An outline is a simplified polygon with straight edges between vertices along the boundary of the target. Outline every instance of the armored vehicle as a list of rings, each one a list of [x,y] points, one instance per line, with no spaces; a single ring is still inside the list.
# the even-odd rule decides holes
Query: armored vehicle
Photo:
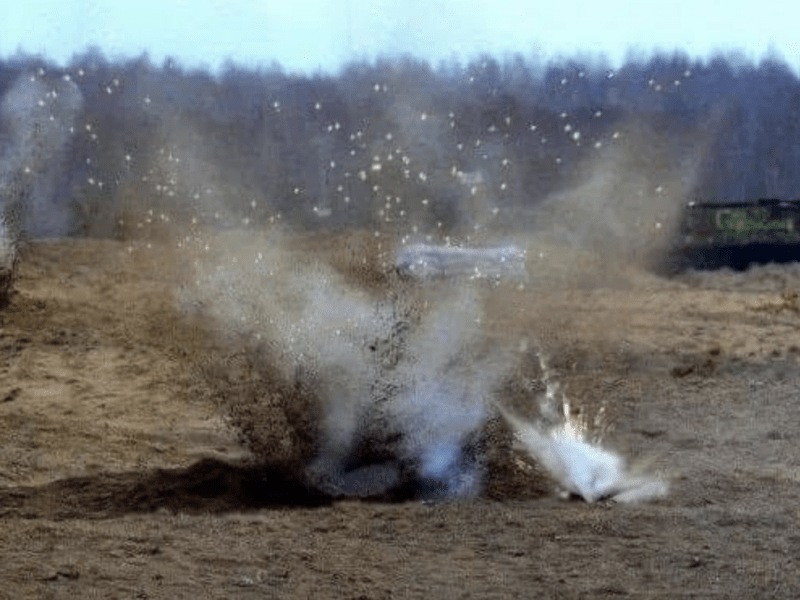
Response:
[[[752,263],[789,262],[800,260],[800,200],[762,199],[739,202],[689,202],[685,208],[678,236],[671,257],[672,265],[680,269],[688,268],[713,269],[726,266],[741,271]]]

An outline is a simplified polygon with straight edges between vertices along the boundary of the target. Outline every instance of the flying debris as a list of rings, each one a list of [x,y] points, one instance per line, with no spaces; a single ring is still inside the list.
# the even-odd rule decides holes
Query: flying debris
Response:
[[[486,278],[497,279],[505,276],[515,280],[524,280],[526,275],[525,262],[526,252],[512,245],[491,248],[468,248],[419,244],[402,247],[397,253],[395,265],[400,274],[423,280],[450,277]]]

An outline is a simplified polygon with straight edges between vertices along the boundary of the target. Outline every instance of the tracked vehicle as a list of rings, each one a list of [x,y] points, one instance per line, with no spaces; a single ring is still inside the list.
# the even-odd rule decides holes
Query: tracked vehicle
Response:
[[[670,258],[671,266],[680,270],[685,268],[714,269],[727,266],[736,270],[743,270],[753,263],[786,262],[800,261],[800,200],[762,199],[752,201],[734,202],[689,202],[685,207],[678,236]]]

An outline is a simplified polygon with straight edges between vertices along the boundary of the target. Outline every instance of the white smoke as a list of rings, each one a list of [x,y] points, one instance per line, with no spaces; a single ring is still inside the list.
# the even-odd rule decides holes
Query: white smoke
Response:
[[[480,491],[484,473],[479,457],[465,455],[465,448],[481,427],[487,414],[487,404],[507,367],[501,352],[481,351],[482,331],[480,325],[482,311],[474,288],[461,284],[439,292],[437,304],[410,335],[405,360],[394,370],[402,383],[400,393],[391,406],[393,420],[404,428],[404,450],[409,458],[419,461],[419,475],[439,488],[438,493],[459,496],[475,495]]]
[[[596,438],[602,431],[601,427],[592,431],[586,421],[571,414],[569,401],[543,353],[538,356],[547,390],[541,406],[544,421],[557,421],[553,423],[540,423],[526,422],[498,404],[498,409],[512,428],[525,449],[551,476],[566,492],[582,498],[589,503],[605,498],[611,498],[619,502],[647,501],[667,495],[669,486],[667,482],[656,477],[629,467],[624,458],[615,452],[604,448]]]

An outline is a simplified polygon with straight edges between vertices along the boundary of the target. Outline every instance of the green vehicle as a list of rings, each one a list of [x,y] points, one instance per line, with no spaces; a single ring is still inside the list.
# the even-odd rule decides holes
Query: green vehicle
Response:
[[[744,270],[749,264],[774,262],[783,263],[800,260],[800,200],[760,199],[754,201],[734,202],[689,202],[685,208],[677,240],[671,256],[673,265],[680,270],[686,268],[713,269],[727,266],[737,270]]]

